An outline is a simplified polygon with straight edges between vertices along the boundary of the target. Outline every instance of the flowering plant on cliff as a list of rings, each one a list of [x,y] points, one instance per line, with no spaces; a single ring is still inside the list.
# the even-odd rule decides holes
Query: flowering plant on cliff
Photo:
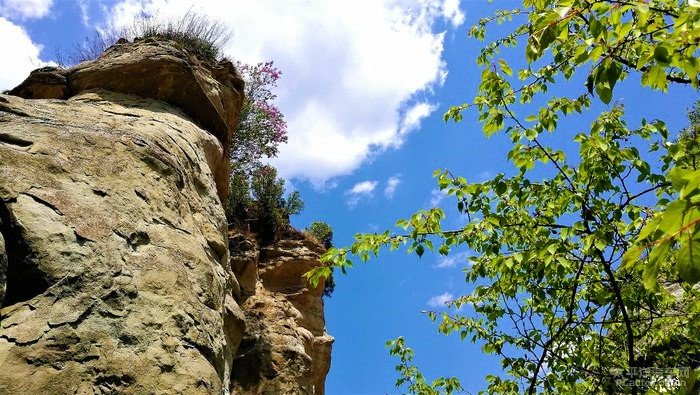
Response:
[[[261,226],[262,239],[273,240],[289,222],[289,215],[296,214],[304,207],[297,192],[293,192],[288,198],[284,198],[284,180],[277,178],[277,172],[274,167],[263,164],[263,159],[274,157],[279,153],[279,144],[287,142],[287,124],[282,113],[274,103],[276,96],[273,92],[282,73],[271,61],[254,65],[235,62],[245,81],[245,99],[241,112],[238,127],[232,143],[231,156],[232,167],[231,178],[231,190],[226,214],[230,224],[240,225],[250,221],[257,221]]]
[[[282,113],[274,103],[276,96],[273,92],[282,73],[271,61],[254,65],[250,65],[237,62],[237,66],[245,81],[245,101],[242,108],[238,127],[234,140],[231,152],[231,158],[234,169],[250,174],[262,165],[261,160],[265,157],[269,158],[274,157],[279,153],[279,144],[287,142],[287,124]]]

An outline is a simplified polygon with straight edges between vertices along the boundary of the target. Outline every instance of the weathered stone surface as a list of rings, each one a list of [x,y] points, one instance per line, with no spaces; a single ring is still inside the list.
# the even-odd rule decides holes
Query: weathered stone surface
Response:
[[[218,149],[213,145],[204,148],[216,183],[219,197],[225,205],[228,196],[230,164],[229,157],[229,147],[238,122],[238,114],[243,102],[243,80],[231,62],[227,60],[216,62],[204,60],[190,54],[174,41],[152,38],[147,38],[133,43],[123,40],[109,48],[96,60],[82,63],[69,70],[51,67],[36,70],[21,84],[12,90],[10,94],[30,99],[65,99],[88,90],[99,89],[137,95],[143,98],[162,100],[179,108],[203,128],[213,134],[219,141]]]
[[[322,247],[297,232],[291,232],[274,245],[262,247],[258,258],[253,255],[258,249],[254,242],[239,234],[233,236],[228,240],[231,246],[233,271],[241,278],[240,270],[247,270],[252,263],[258,262],[258,280],[253,294],[248,295],[242,305],[246,318],[246,331],[233,364],[233,393],[270,394],[324,394],[325,378],[330,366],[330,355],[333,338],[326,333],[321,294],[324,283],[311,290],[302,276],[305,272],[320,265],[319,256],[324,251]],[[236,256],[234,246],[249,253]]]
[[[258,276],[259,249],[256,241],[239,233],[235,233],[229,236],[229,245],[231,260],[231,267],[236,276],[240,285],[240,290],[241,294],[238,301],[243,301],[255,293]]]
[[[6,251],[4,238],[0,232],[0,306],[4,299],[6,287],[6,282],[7,268],[8,260]]]
[[[25,251],[16,247],[8,268],[8,287],[0,317],[0,393],[16,394],[121,393],[186,393],[219,394],[226,387],[232,360],[244,329],[243,315],[232,297],[226,222],[205,150],[221,144],[216,138],[187,119],[181,111],[163,102],[106,91],[85,91],[65,101],[26,100],[10,96],[0,96],[6,110],[0,113],[0,199],[4,201],[12,224],[1,228],[23,244]]]
[[[56,67],[44,67],[39,69],[32,71],[27,79],[8,93],[12,95],[28,99],[65,99],[71,96],[68,84],[68,70]]]
[[[162,100],[176,106],[189,115],[206,130],[214,134],[221,143],[225,153],[221,156],[217,155],[218,162],[212,169],[221,201],[227,202],[229,183],[229,146],[238,123],[238,112],[243,100],[243,81],[231,62],[226,60],[216,63],[203,61],[196,57],[188,55],[177,43],[154,38],[149,38],[133,43],[116,44],[106,50],[104,54],[94,61],[82,63],[70,71],[70,89],[74,94],[89,89],[98,88]]]
[[[299,276],[316,265],[322,248],[293,231],[276,245],[262,248],[249,236],[229,235],[223,208],[228,191],[228,149],[242,101],[242,81],[230,62],[211,63],[189,56],[175,42],[147,39],[132,43],[121,40],[98,59],[69,70],[48,67],[36,71],[9,96],[0,95],[0,394],[151,394],[306,393],[323,394],[333,338],[326,333],[321,294],[323,284],[311,291]]]

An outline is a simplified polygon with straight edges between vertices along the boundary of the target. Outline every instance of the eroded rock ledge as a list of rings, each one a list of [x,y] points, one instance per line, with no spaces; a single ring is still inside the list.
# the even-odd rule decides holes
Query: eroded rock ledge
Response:
[[[301,233],[291,230],[279,242],[260,248],[255,240],[240,233],[233,233],[229,239],[232,267],[240,283],[240,293],[237,297],[245,314],[246,331],[233,363],[232,388],[234,393],[277,394],[324,394],[325,378],[330,366],[331,347],[334,339],[325,331],[323,303],[321,296],[324,286],[323,281],[315,288],[310,288],[301,276],[309,270],[320,265],[319,256],[324,252],[322,247]]]
[[[48,67],[37,69],[20,85],[11,90],[9,94],[28,99],[67,99],[90,89],[101,89],[164,101],[182,110],[200,126],[214,135],[220,141],[223,151],[207,158],[215,178],[220,199],[225,202],[228,195],[229,159],[229,149],[238,121],[238,116],[243,100],[243,80],[231,62],[227,60],[216,62],[205,60],[191,55],[176,42],[154,38],[147,38],[130,43],[123,39],[106,50],[98,59],[82,63],[71,69]]]
[[[43,69],[34,73],[10,95],[0,95],[0,385],[0,394],[200,394],[253,393],[323,393],[323,383],[330,361],[331,338],[325,333],[320,289],[309,290],[298,275],[318,264],[319,246],[294,232],[275,245],[259,248],[253,239],[230,238],[223,208],[228,185],[228,145],[242,101],[239,77],[228,63],[208,65],[184,53],[175,43],[144,40],[112,47],[100,59],[69,70]]]

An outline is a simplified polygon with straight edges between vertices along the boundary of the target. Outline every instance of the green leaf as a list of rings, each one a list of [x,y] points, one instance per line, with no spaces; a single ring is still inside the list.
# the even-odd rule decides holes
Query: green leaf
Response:
[[[650,220],[646,224],[641,230],[638,236],[637,241],[643,241],[653,234],[656,230],[661,220],[661,215],[657,214]]]
[[[507,187],[506,183],[502,182],[498,182],[495,187],[495,191],[498,196],[500,196],[507,191]]]
[[[653,248],[649,255],[648,262],[643,271],[642,279],[645,289],[651,291],[655,289],[657,285],[659,268],[662,262],[668,254],[671,245],[670,241],[666,241],[657,245],[657,246]]]
[[[662,66],[657,64],[649,68],[643,73],[642,78],[642,84],[658,90],[666,91],[668,86],[668,82],[665,70]]]
[[[675,167],[669,172],[668,177],[671,182],[674,189],[675,190],[680,192],[686,184],[687,185],[690,181],[700,178],[700,171],[696,171]]]
[[[692,237],[687,238],[681,242],[677,256],[677,267],[679,275],[682,279],[692,285],[693,284],[700,282],[700,238],[697,231],[699,227],[696,226]]]
[[[607,83],[605,84],[600,84],[596,86],[596,92],[603,103],[608,104],[609,104],[612,98],[612,91]]]
[[[663,45],[658,45],[654,50],[654,58],[657,62],[665,64],[669,64],[671,60],[670,56],[670,52],[669,48]]]
[[[600,251],[605,251],[605,250],[608,246],[606,242],[604,240],[600,239],[595,239],[594,244],[596,248]]]
[[[631,267],[638,262],[642,252],[645,250],[642,246],[633,246],[626,251],[622,258],[622,262],[620,268],[621,269],[627,269]]]
[[[501,69],[506,75],[511,76],[512,76],[512,70],[504,59],[499,59],[499,64],[501,68]]]

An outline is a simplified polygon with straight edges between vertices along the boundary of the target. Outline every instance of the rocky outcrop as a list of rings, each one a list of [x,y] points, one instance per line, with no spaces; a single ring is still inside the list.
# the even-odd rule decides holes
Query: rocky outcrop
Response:
[[[96,60],[83,63],[69,70],[53,67],[47,67],[36,70],[21,84],[8,93],[28,99],[67,99],[81,92],[93,89],[102,89],[165,101],[182,110],[204,129],[213,134],[220,141],[223,155],[208,155],[220,199],[226,203],[229,186],[229,149],[233,133],[237,126],[239,110],[242,104],[243,80],[230,61],[226,60],[215,62],[192,56],[176,42],[154,38],[146,38],[132,43],[122,40],[109,48]]]
[[[305,272],[321,264],[318,259],[323,250],[321,246],[301,233],[291,231],[281,240],[269,246],[259,248],[255,241],[240,234],[235,234],[229,239],[234,272],[241,281],[242,306],[246,319],[246,331],[235,359],[232,378],[234,393],[279,394],[323,394],[326,375],[330,367],[330,355],[333,338],[326,333],[322,299],[323,283],[312,289],[302,277]],[[251,271],[250,267],[258,267],[257,271]]]
[[[269,294],[269,301],[282,296],[293,307],[305,303],[316,306],[308,311],[294,307],[302,314],[321,314],[321,321],[296,319],[296,332],[308,358],[299,368],[310,366],[308,376],[298,377],[301,386],[323,392],[320,374],[330,363],[314,360],[322,348],[315,345],[323,314],[319,295],[314,301],[292,302],[293,297],[302,298],[305,289],[299,278],[296,292],[268,291],[264,286],[265,273],[258,275],[258,261],[241,272],[236,264],[255,256],[267,272],[266,254],[249,240],[249,253],[231,256],[223,205],[228,189],[228,146],[242,101],[240,78],[229,62],[208,63],[189,55],[173,42],[144,40],[113,46],[99,59],[70,70],[48,68],[36,71],[10,95],[0,95],[0,367],[0,394],[219,394],[242,388],[237,381],[248,366],[241,363],[240,343],[251,336],[249,328],[277,328],[277,322],[256,322],[253,308],[240,309],[251,299]],[[309,267],[319,264],[314,255],[300,250]],[[271,339],[278,329],[269,329],[263,339]],[[275,318],[267,313],[258,315],[262,321]],[[258,387],[249,387],[242,393],[258,393]],[[261,375],[249,370],[253,382]]]
[[[226,221],[205,153],[208,147],[220,145],[214,137],[188,120],[179,110],[163,102],[106,91],[85,91],[65,101],[28,101],[13,97],[2,97],[6,111],[0,114],[0,194],[9,215],[2,220],[11,224],[3,233],[8,245],[7,289],[0,315],[0,381],[8,393],[159,393],[170,387],[173,393],[219,393],[226,387],[231,364],[243,331],[242,313],[231,296],[233,276],[227,265]]]

